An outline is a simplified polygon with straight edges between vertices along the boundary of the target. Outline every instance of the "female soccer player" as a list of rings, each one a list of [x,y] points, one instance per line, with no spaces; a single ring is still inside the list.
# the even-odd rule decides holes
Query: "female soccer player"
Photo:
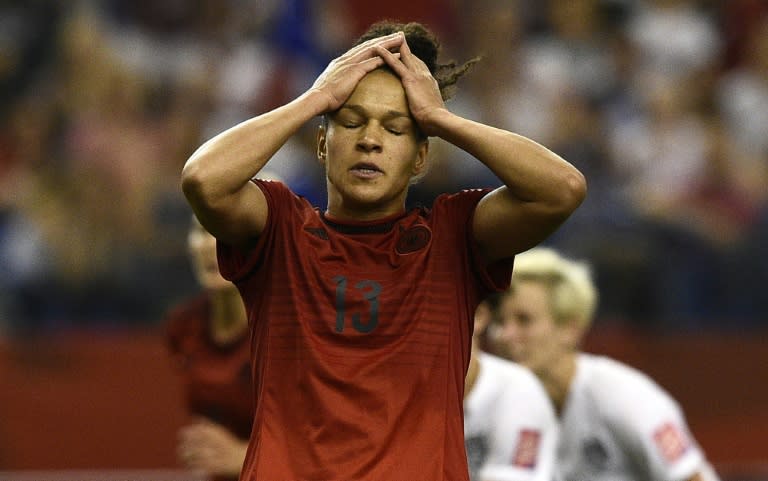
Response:
[[[538,247],[517,256],[510,291],[502,299],[494,343],[499,353],[532,369],[546,388],[559,416],[560,436],[556,466],[561,480],[622,481],[718,481],[717,477],[690,433],[681,408],[664,390],[643,373],[610,358],[579,352],[579,345],[591,322],[597,299],[597,292],[586,264],[570,260],[550,249]]]
[[[584,176],[559,156],[527,138],[457,116],[445,107],[443,95],[466,70],[466,66],[437,64],[439,46],[435,37],[420,24],[381,23],[372,27],[353,48],[331,62],[307,92],[285,105],[237,125],[203,144],[188,160],[182,172],[182,189],[201,223],[218,239],[219,264],[224,276],[236,283],[244,299],[251,325],[256,412],[241,480],[467,480],[468,472],[463,440],[462,407],[464,377],[469,360],[473,312],[485,295],[506,288],[514,255],[540,242],[556,229],[582,201],[586,191]],[[470,153],[497,175],[504,185],[496,190],[475,190],[437,197],[430,211],[404,209],[410,182],[427,170],[429,138],[434,135]],[[325,210],[316,209],[281,183],[251,180],[274,154],[306,122],[323,115],[317,138],[317,158],[325,166],[328,202]]]
[[[534,374],[524,367],[481,350],[480,344],[497,311],[499,294],[494,294],[481,303],[476,312],[470,363],[465,381],[464,418],[465,441],[471,481],[553,481],[558,427],[554,410],[545,390]]]
[[[253,408],[247,319],[244,306],[236,287],[219,274],[216,255],[216,241],[194,218],[188,234],[189,252],[196,278],[203,289],[202,293],[169,309],[166,321],[166,337],[168,349],[182,378],[187,407],[194,420],[180,430],[177,451],[179,459],[186,467],[204,472],[212,477],[213,481],[236,481],[241,471],[252,424]]]

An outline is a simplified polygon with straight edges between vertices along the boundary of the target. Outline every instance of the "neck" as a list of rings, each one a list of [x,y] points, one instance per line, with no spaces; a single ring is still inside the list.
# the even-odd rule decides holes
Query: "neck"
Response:
[[[239,293],[236,289],[222,289],[211,292],[211,335],[214,341],[218,344],[225,344],[235,340],[243,335],[247,329],[248,325],[246,311]]]
[[[332,220],[351,221],[374,221],[396,215],[405,211],[406,198],[408,190],[407,188],[393,198],[389,199],[380,199],[374,202],[357,201],[345,196],[333,187],[329,181],[328,196],[328,202],[326,212],[326,216]]]
[[[348,221],[369,222],[387,218],[403,212],[405,206],[398,206],[394,208],[363,206],[356,206],[333,204],[329,202],[325,215],[331,220],[344,221]]]

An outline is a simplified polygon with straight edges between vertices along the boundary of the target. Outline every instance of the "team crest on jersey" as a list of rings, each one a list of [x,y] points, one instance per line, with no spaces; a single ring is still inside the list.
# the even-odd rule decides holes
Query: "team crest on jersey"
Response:
[[[429,228],[423,225],[416,225],[405,229],[401,227],[400,230],[400,235],[396,245],[396,252],[399,254],[407,254],[415,252],[422,249],[428,245],[431,240],[431,232]]]
[[[667,422],[657,429],[653,434],[653,438],[657,448],[662,456],[667,462],[672,463],[676,461],[687,451],[689,444],[687,437],[671,422]]]
[[[515,466],[532,469],[536,466],[537,462],[539,447],[541,439],[541,434],[539,430],[523,429],[520,433],[513,459],[513,463]]]
[[[606,469],[608,465],[609,457],[608,451],[600,439],[596,438],[590,438],[585,440],[582,446],[582,454],[587,463],[596,471],[601,471]]]

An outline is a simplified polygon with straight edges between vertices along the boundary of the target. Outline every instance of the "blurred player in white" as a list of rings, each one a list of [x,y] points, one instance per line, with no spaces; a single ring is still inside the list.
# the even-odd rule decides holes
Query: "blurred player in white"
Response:
[[[501,301],[497,325],[493,326],[492,342],[496,352],[530,368],[541,380],[554,405],[560,421],[556,468],[561,481],[718,481],[717,477],[689,430],[681,408],[673,398],[644,373],[610,358],[579,352],[580,344],[592,320],[597,302],[597,293],[587,264],[570,260],[548,248],[534,248],[516,257],[510,289]]]
[[[475,325],[469,369],[465,381],[464,416],[465,444],[472,481],[552,481],[555,455],[557,439],[557,423],[554,410],[545,390],[534,374],[522,366],[481,351],[479,338],[490,323],[496,306],[492,299],[481,303],[475,314]]]

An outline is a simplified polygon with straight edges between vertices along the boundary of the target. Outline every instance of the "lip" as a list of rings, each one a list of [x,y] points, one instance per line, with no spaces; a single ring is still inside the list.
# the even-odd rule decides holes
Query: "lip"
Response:
[[[369,179],[384,175],[384,173],[376,164],[367,162],[361,162],[354,165],[350,168],[350,172],[355,176],[359,178],[365,179]]]

